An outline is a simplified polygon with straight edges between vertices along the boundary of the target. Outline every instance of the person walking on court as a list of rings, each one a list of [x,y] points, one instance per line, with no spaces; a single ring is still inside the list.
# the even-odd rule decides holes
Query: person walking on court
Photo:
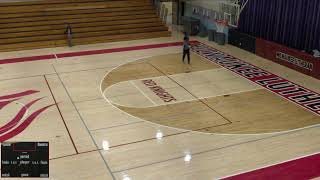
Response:
[[[73,31],[72,33],[72,28],[70,24],[68,24],[66,29],[65,34],[67,34],[67,38],[69,47],[72,47],[73,46],[72,37]]]
[[[184,63],[185,56],[187,55],[188,60],[188,64],[190,64],[190,45],[189,38],[185,36],[184,38],[183,47],[183,55],[182,62]]]

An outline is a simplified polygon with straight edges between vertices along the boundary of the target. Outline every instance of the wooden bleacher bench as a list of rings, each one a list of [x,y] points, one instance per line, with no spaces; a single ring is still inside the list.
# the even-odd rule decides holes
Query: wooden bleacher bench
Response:
[[[60,0],[52,1],[45,0],[41,1],[35,1],[8,3],[0,3],[0,51],[9,51],[31,49],[64,46],[68,45],[64,32],[67,24],[71,25],[73,29],[73,36],[75,45],[108,42],[148,38],[165,37],[171,34],[166,27],[157,16],[155,10],[151,5],[149,0]]]

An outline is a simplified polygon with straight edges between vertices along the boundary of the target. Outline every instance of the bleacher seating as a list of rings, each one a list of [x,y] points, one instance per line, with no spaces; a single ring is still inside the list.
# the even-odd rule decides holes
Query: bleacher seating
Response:
[[[33,1],[9,3],[0,3],[0,51],[9,51],[63,46],[67,46],[67,38],[64,33],[68,24],[72,25],[73,33],[73,41],[75,45],[109,42],[147,38],[152,38],[170,36],[168,29],[156,14],[156,10],[152,6],[149,0],[53,0],[42,0],[40,1]]]

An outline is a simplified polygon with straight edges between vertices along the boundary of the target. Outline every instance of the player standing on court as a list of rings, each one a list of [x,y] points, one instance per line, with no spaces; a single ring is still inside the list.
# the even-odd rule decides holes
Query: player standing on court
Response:
[[[190,64],[190,44],[189,39],[186,35],[184,38],[183,47],[183,55],[182,62],[184,63],[185,56],[187,55],[188,60],[188,64]]]

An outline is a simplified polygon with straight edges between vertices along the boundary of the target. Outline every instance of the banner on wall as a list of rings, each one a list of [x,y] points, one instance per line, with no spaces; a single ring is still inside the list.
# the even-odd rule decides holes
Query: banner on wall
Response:
[[[240,5],[236,3],[221,2],[216,5],[219,6],[219,10],[214,10],[206,8],[199,6],[193,6],[192,9],[192,14],[201,18],[205,20],[207,20],[209,19],[213,21],[218,20],[225,20],[227,21],[229,26],[237,27],[238,25],[238,21],[240,13]]]
[[[209,19],[214,21],[215,20],[223,18],[223,17],[222,13],[221,13],[217,11],[205,8],[198,6],[193,6],[192,9],[192,14],[196,16],[200,16],[198,17],[203,18]]]

